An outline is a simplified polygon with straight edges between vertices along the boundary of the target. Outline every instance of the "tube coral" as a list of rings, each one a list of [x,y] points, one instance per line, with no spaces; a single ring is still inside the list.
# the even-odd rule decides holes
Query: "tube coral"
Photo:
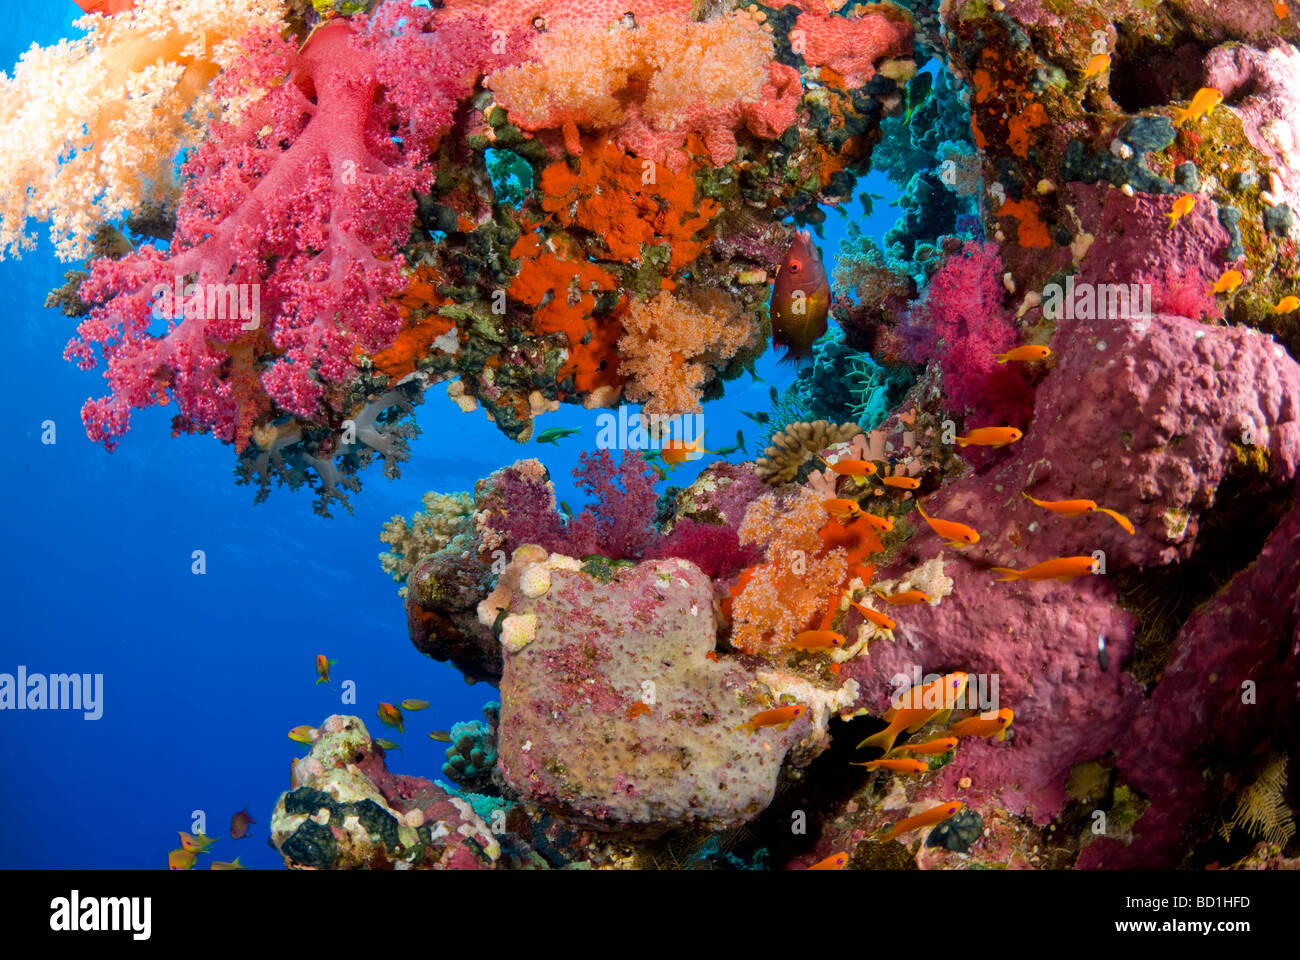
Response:
[[[86,36],[45,48],[34,46],[21,57],[12,77],[0,73],[0,123],[5,149],[0,154],[0,178],[7,186],[0,198],[0,256],[34,248],[34,239],[25,232],[29,219],[49,221],[49,236],[61,260],[85,258],[97,225],[137,209],[148,198],[170,199],[176,188],[170,167],[180,150],[199,141],[199,121],[213,105],[207,87],[220,70],[230,66],[239,54],[237,39],[250,30],[277,25],[285,11],[280,0],[230,0],[218,4],[203,0],[141,0],[130,15],[84,17],[76,22]],[[124,4],[95,5],[95,13],[118,13]]]

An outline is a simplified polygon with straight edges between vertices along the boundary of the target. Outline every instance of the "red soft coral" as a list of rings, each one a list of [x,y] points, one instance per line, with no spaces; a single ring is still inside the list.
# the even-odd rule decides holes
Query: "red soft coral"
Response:
[[[971,426],[1001,425],[1026,426],[1032,409],[1032,390],[1021,372],[1011,365],[999,365],[993,356],[1016,346],[1017,334],[1002,303],[1001,262],[996,244],[971,243],[949,257],[931,279],[924,298],[911,306],[905,335],[908,343],[907,358],[914,363],[938,362],[943,375],[944,408],[955,415],[969,413]]]

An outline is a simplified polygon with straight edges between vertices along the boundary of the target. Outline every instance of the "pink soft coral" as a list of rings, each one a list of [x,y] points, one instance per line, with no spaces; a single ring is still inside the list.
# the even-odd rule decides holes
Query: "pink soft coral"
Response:
[[[484,70],[519,52],[517,46],[492,50],[488,25],[466,17],[438,34],[425,32],[431,12],[389,2],[372,18],[353,23],[337,20],[320,27],[300,53],[271,30],[251,35],[241,62],[220,80],[218,90],[233,108],[183,168],[188,182],[169,256],[147,247],[118,261],[97,260],[79,295],[94,307],[64,354],[87,369],[95,364],[95,344],[102,348],[111,393],[82,407],[88,435],[112,448],[129,427],[130,410],[175,397],[188,429],[208,430],[241,448],[248,442],[247,397],[240,397],[228,364],[255,362],[268,397],[292,415],[329,418],[321,400],[341,404],[324,389],[352,377],[354,354],[385,349],[400,330],[402,319],[391,298],[406,285],[399,245],[406,240],[414,211],[413,192],[430,187],[429,151],[450,126],[455,109]],[[183,277],[207,289],[249,284],[260,291],[261,317],[250,323],[196,312],[172,319],[160,336],[152,330],[152,299]],[[247,104],[248,94],[270,90]]]
[[[1032,393],[1022,373],[1010,364],[999,365],[993,356],[1017,345],[1017,334],[1002,303],[1001,261],[995,244],[967,243],[960,251],[948,258],[930,281],[923,300],[913,304],[907,320],[908,360],[921,363],[938,362],[943,375],[944,408],[957,415],[969,411],[971,426],[1001,425],[1026,426],[1030,413]]]
[[[827,67],[841,75],[848,89],[857,89],[875,76],[877,61],[911,53],[913,30],[909,23],[877,13],[869,13],[859,18],[830,15],[813,10],[799,15],[795,28],[802,33],[802,50],[796,49],[810,65]]]

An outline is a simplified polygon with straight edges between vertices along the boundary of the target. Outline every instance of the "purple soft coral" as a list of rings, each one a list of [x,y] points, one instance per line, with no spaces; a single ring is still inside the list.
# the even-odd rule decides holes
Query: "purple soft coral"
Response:
[[[1016,333],[1002,304],[1001,263],[995,244],[967,243],[959,252],[949,257],[930,281],[925,297],[911,308],[906,334],[909,361],[925,363],[937,360],[943,373],[945,406],[953,413],[971,412],[970,426],[1003,425],[1026,426],[1032,406],[1032,391],[1020,371],[997,363],[993,356],[1016,345]]]

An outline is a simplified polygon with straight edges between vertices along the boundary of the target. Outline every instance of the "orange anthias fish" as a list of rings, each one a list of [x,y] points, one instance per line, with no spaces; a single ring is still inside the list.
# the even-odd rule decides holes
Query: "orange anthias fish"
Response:
[[[1278,2],[1273,2],[1272,6],[1275,13],[1279,20],[1285,20],[1289,15],[1289,8],[1287,4],[1278,0]]]
[[[626,712],[626,716],[628,720],[633,720],[641,715],[651,713],[651,708],[643,702],[639,701],[629,707]]]
[[[845,852],[839,852],[829,856],[822,860],[808,867],[807,870],[840,870],[844,868],[849,861],[849,855]]]
[[[232,839],[240,839],[245,837],[249,834],[251,825],[256,823],[245,808],[233,815],[230,828],[230,835]]]
[[[1171,209],[1171,212],[1166,215],[1170,221],[1168,226],[1171,230],[1176,222],[1182,217],[1189,213],[1195,206],[1196,197],[1192,194],[1185,194],[1175,201]]]
[[[958,739],[954,736],[948,736],[918,744],[903,744],[896,746],[890,754],[909,753],[928,755],[940,755],[955,749],[958,744]]]
[[[795,636],[790,645],[794,650],[809,651],[823,650],[842,646],[845,642],[845,637],[841,634],[831,630],[818,630],[802,631]]]
[[[1012,427],[985,427],[973,430],[964,436],[956,438],[956,442],[963,447],[970,445],[983,446],[998,448],[1017,441],[1021,439],[1023,435],[1020,430]]]
[[[919,488],[921,481],[916,478],[904,476],[881,476],[879,479],[883,484],[900,489],[913,490]]]
[[[887,518],[863,511],[859,511],[859,517],[864,520],[872,527],[876,530],[882,532],[889,532],[893,530],[894,526],[894,522],[892,518]]]
[[[380,720],[386,725],[398,729],[400,733],[404,734],[404,719],[400,709],[390,703],[380,701],[377,713]]]
[[[1109,516],[1131,535],[1135,534],[1135,528],[1131,521],[1123,515],[1111,509],[1098,507],[1098,512],[1103,513]]]
[[[1022,491],[1022,495],[1038,506],[1066,516],[1076,516],[1084,513],[1096,511],[1098,507],[1094,501],[1087,499],[1053,501],[1039,500]]]
[[[805,712],[806,707],[796,704],[776,708],[758,713],[745,723],[734,728],[734,733],[744,729],[750,735],[765,727],[774,727],[779,730],[783,730],[787,728]]]
[[[979,534],[971,527],[962,523],[929,517],[918,502],[917,510],[933,531],[941,537],[948,541],[948,545],[954,547],[973,544],[979,542]]]
[[[1196,120],[1203,116],[1208,116],[1223,99],[1223,93],[1215,88],[1205,87],[1198,90],[1187,108],[1174,108],[1174,125],[1178,126],[1190,120]]]
[[[995,354],[994,358],[1000,364],[1008,362],[1027,362],[1044,360],[1051,356],[1050,347],[1037,345],[1024,345],[1002,354]]]
[[[1213,294],[1222,293],[1230,293],[1237,289],[1244,280],[1244,276],[1240,271],[1229,269],[1224,271],[1208,292]]]
[[[1064,581],[1083,575],[1097,572],[1100,568],[1100,561],[1090,556],[1075,556],[1045,561],[1027,569],[1019,571],[1012,568],[993,567],[989,569],[1008,575],[999,578],[999,582],[1015,580],[1042,580],[1055,579]]]
[[[869,771],[874,771],[880,769],[886,769],[897,773],[920,774],[929,772],[929,765],[924,761],[902,758],[881,759],[865,762],[854,762],[850,764],[863,766]]]
[[[1083,74],[1083,79],[1089,79],[1102,73],[1109,69],[1112,59],[1110,54],[1096,54],[1091,58]]]
[[[902,707],[890,707],[882,717],[889,725],[884,729],[862,740],[855,749],[861,749],[868,746],[877,747],[888,753],[901,732],[906,729],[909,733],[914,732],[933,720],[942,716],[950,715],[964,691],[968,681],[967,673],[958,672],[937,678],[929,683],[911,688],[902,698]]]
[[[925,591],[914,589],[895,594],[888,594],[877,591],[877,595],[886,602],[892,605],[912,605],[931,602],[934,598]]]
[[[316,655],[316,670],[318,674],[317,684],[330,682],[330,667],[338,661],[328,659],[322,654]]]
[[[168,856],[168,866],[169,870],[188,870],[192,869],[197,857],[195,853],[186,850],[181,847],[170,852]]]
[[[1300,298],[1294,295],[1289,295],[1280,299],[1276,306],[1274,306],[1271,312],[1276,315],[1287,314],[1295,311],[1300,308]]]
[[[1014,721],[1014,711],[1010,708],[1003,708],[995,712],[989,712],[961,720],[945,732],[945,736],[960,737],[984,737],[996,735],[999,740],[1005,740],[1007,730]]]
[[[677,438],[670,439],[662,445],[660,459],[672,470],[683,463],[697,459],[701,456],[710,452],[703,447],[704,438],[703,434],[688,444]]]
[[[840,460],[834,463],[829,462],[818,454],[818,458],[830,470],[840,476],[849,476],[861,480],[876,473],[877,469],[874,463],[866,460],[852,459]]]
[[[783,262],[777,269],[770,305],[773,345],[786,351],[781,359],[782,363],[797,363],[812,356],[812,344],[826,332],[831,290],[821,258],[808,231],[797,231]]]
[[[890,840],[904,833],[929,825],[939,823],[950,818],[964,808],[964,803],[960,801],[954,801],[930,809],[920,814],[897,821],[886,834],[881,837],[882,840]]]
[[[823,501],[823,506],[830,515],[839,519],[858,516],[863,512],[856,501],[845,498],[828,498]]]
[[[199,854],[204,853],[216,842],[214,838],[207,837],[203,834],[192,835],[182,831],[178,831],[181,841],[182,849],[192,853]]]
[[[864,618],[875,625],[884,629],[891,630],[895,630],[897,625],[894,620],[882,613],[874,610],[856,601],[850,601],[850,605],[856,609]]]

